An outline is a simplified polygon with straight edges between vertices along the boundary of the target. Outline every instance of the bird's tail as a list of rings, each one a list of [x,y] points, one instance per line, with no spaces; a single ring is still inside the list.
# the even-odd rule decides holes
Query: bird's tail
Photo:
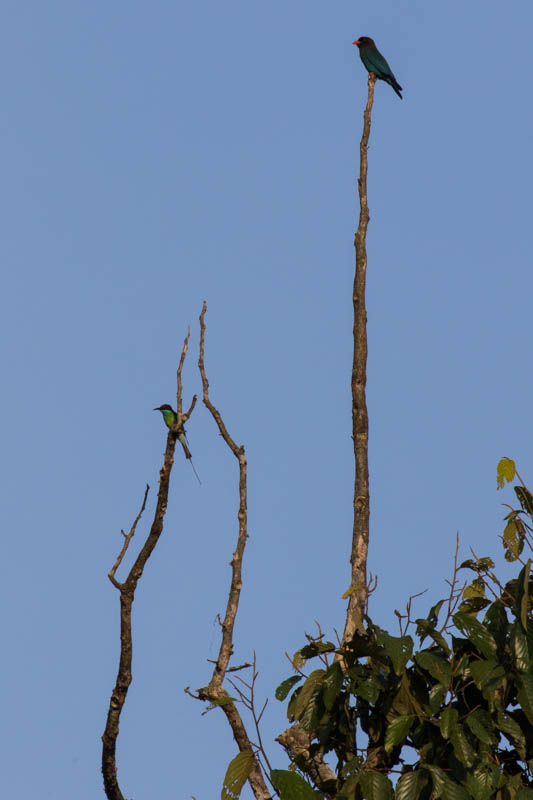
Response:
[[[196,470],[192,461],[192,457],[190,460],[190,462],[191,466],[198,481],[201,486],[201,482],[202,483]]]
[[[389,83],[400,98],[401,99],[403,99],[401,92],[404,90],[402,88],[394,77],[395,76],[391,76],[388,80]]]
[[[191,453],[187,445],[187,442],[184,434],[180,433],[178,436],[180,442],[183,448],[185,455],[186,459],[190,459],[192,458]]]
[[[184,433],[178,434],[178,438],[183,448],[185,456],[190,462],[191,466],[198,481],[201,485],[201,481],[196,470],[192,461],[192,455],[188,447],[187,441]]]

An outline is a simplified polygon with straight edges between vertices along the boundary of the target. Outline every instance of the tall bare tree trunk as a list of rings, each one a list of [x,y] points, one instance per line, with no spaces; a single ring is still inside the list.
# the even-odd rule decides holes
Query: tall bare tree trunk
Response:
[[[370,217],[367,202],[367,153],[371,124],[371,114],[376,76],[370,73],[368,81],[368,97],[364,115],[364,124],[360,147],[360,172],[358,183],[360,206],[359,223],[354,242],[356,257],[356,263],[353,292],[354,323],[353,327],[354,349],[351,384],[352,394],[352,432],[355,462],[353,539],[350,562],[352,567],[351,584],[343,642],[349,641],[361,625],[367,606],[369,590],[367,576],[367,558],[368,554],[370,506],[369,498],[368,441],[368,417],[366,401],[367,321],[365,298],[367,259],[366,246],[366,235]]]

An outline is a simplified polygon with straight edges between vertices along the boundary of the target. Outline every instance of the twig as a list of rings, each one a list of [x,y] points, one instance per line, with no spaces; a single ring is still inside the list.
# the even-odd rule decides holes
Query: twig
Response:
[[[115,579],[115,574],[122,561],[131,540],[134,535],[137,525],[145,509],[145,508],[150,486],[147,484],[145,491],[144,498],[139,512],[127,536],[122,529],[121,534],[123,535],[125,540],[122,549],[117,558],[111,570],[108,574],[109,579],[117,589],[121,590],[121,584]]]
[[[259,714],[257,714],[255,706],[255,685],[259,674],[256,668],[256,655],[255,651],[252,667],[252,676],[250,684],[242,678],[237,675],[235,680],[227,679],[238,695],[240,700],[250,713],[253,720],[257,736],[258,745],[254,745],[257,749],[258,753],[262,755],[269,771],[264,770],[268,777],[272,768],[264,747],[260,730],[260,721],[268,703],[268,697],[265,701]],[[239,681],[249,692],[247,693],[241,689],[235,681]]]
[[[415,625],[416,623],[411,620],[411,615],[412,601],[417,598],[425,594],[428,590],[426,589],[419,592],[409,596],[408,600],[406,604],[406,614],[404,615],[400,614],[400,612],[396,611],[395,612],[399,622],[400,631],[400,635],[404,636],[410,625]],[[402,625],[402,620],[407,620],[404,627]]]
[[[444,622],[440,629],[441,634],[446,631],[449,621],[454,613],[461,596],[464,587],[457,589],[458,562],[459,542],[459,535],[457,532],[456,537],[456,544],[454,556],[454,564],[452,581],[446,581],[450,587],[450,591],[448,599],[448,604],[446,617]]]
[[[346,621],[343,637],[343,644],[352,639],[357,629],[361,627],[367,607],[369,588],[367,582],[367,559],[368,553],[370,504],[369,495],[368,444],[368,415],[366,401],[367,333],[366,324],[367,320],[365,298],[367,258],[366,247],[366,234],[370,217],[367,200],[367,172],[368,166],[367,153],[371,124],[371,115],[376,77],[372,72],[368,79],[368,97],[364,115],[363,133],[360,144],[360,173],[358,181],[360,208],[359,224],[355,237],[356,264],[353,291],[354,322],[353,329],[354,347],[351,386],[352,390],[352,432],[355,462],[354,499],[354,515],[351,557],[351,585],[354,589],[349,596]]]
[[[209,384],[205,367],[205,317],[207,306],[204,300],[200,317],[200,344],[198,365],[201,377],[203,390],[203,402],[217,424],[220,434],[239,463],[239,499],[237,544],[230,563],[232,572],[230,586],[224,619],[221,625],[222,637],[217,660],[208,686],[198,690],[199,698],[214,703],[222,701],[221,707],[227,719],[240,750],[255,752],[239,712],[222,685],[228,671],[229,663],[233,650],[233,633],[242,585],[242,563],[247,536],[247,465],[244,446],[238,446],[230,435],[220,413],[211,401],[209,394]],[[254,763],[248,779],[256,800],[269,800],[271,794],[266,785],[257,756],[254,752]]]
[[[188,345],[190,337],[190,326],[188,326],[187,335],[186,335],[182,349],[177,371],[177,424],[178,428],[182,428],[185,423],[190,417],[193,411],[198,398],[196,394],[192,398],[190,406],[188,410],[184,415],[182,412],[182,395],[183,391],[182,386],[182,371],[188,349]]]
[[[163,465],[160,471],[159,490],[154,517],[149,534],[125,581],[120,584],[115,577],[115,573],[123,558],[145,505],[148,489],[146,491],[142,508],[128,536],[124,534],[126,541],[109,575],[110,580],[120,592],[120,638],[121,644],[119,664],[116,681],[110,700],[105,730],[103,734],[102,769],[105,792],[108,800],[125,800],[118,783],[116,760],[116,744],[119,731],[119,723],[121,714],[132,679],[132,631],[131,620],[132,606],[137,585],[143,573],[144,568],[161,535],[168,502],[169,481],[174,459],[174,453],[177,433],[169,429]],[[188,340],[187,335],[182,353],[181,365],[186,353]],[[179,372],[178,385],[181,386],[181,372]]]
[[[229,667],[227,671],[227,673],[231,673],[239,671],[245,669],[249,668],[253,665],[249,663],[244,663],[244,664],[237,666]]]
[[[262,754],[268,769],[268,774],[271,772],[272,768],[264,747],[260,730],[260,721],[269,699],[267,698],[258,716],[255,709],[255,685],[258,674],[256,668],[256,654],[254,651],[252,678],[250,689],[250,709],[253,719],[255,728],[257,735],[260,752]]]

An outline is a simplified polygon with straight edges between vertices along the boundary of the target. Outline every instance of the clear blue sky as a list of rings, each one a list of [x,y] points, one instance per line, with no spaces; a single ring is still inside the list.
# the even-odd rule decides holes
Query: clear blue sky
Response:
[[[249,458],[250,531],[236,639],[236,664],[258,654],[261,696],[270,696],[264,731],[272,763],[283,768],[287,759],[272,738],[285,727],[284,706],[273,699],[273,689],[290,671],[283,652],[295,652],[318,619],[326,631],[343,627],[351,532],[353,464],[349,391],[358,150],[367,82],[353,38],[373,35],[405,90],[403,102],[383,83],[377,85],[369,163],[368,308],[372,530],[370,569],[380,580],[370,608],[376,621],[395,630],[394,608],[402,608],[409,594],[430,587],[420,612],[444,592],[458,530],[463,551],[500,557],[501,502],[513,497],[495,491],[495,465],[502,455],[513,457],[533,484],[531,417],[531,205],[533,121],[530,86],[533,9],[526,0],[501,7],[479,1],[386,0],[370,6],[345,2],[105,2],[5,0],[0,24],[2,168],[0,257],[3,267],[0,322],[3,354],[1,512],[4,543],[0,592],[4,646],[0,674],[3,690],[1,787],[6,798],[102,799],[99,744],[118,658],[118,594],[106,577],[149,482],[152,512],[166,433],[152,407],[175,400],[175,367],[188,323],[194,333],[185,374],[187,398],[201,388],[195,362],[201,301],[208,300],[207,364],[214,401]],[[134,603],[134,681],[122,719],[118,753],[120,783],[126,797],[211,800],[219,794],[226,764],[237,750],[221,712],[207,714],[182,689],[205,685],[218,644],[217,614],[223,611],[236,532],[236,466],[204,408],[198,408],[188,428],[201,488],[185,460],[175,464],[165,533],[147,569]]]

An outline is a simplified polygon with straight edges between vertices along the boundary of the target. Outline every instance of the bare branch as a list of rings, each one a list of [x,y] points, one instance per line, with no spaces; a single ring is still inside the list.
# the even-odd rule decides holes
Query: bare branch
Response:
[[[376,76],[370,72],[368,80],[368,97],[364,115],[363,133],[360,144],[360,172],[358,183],[360,206],[359,224],[355,237],[356,265],[353,290],[354,323],[353,327],[354,349],[351,384],[352,390],[352,432],[355,462],[354,501],[354,515],[351,557],[351,586],[354,590],[350,593],[343,639],[343,643],[350,640],[357,629],[361,627],[367,608],[369,588],[367,582],[367,561],[369,537],[369,517],[368,418],[366,398],[367,333],[366,324],[367,320],[365,298],[367,258],[366,247],[366,234],[370,217],[367,200],[367,153],[371,124],[371,114]]]
[[[225,442],[238,461],[239,465],[239,492],[238,531],[237,545],[231,561],[232,575],[225,616],[222,625],[222,639],[217,660],[210,683],[210,687],[219,687],[223,682],[233,650],[233,632],[242,585],[242,562],[247,536],[247,465],[244,448],[236,444],[230,435],[224,423],[221,415],[211,401],[209,395],[209,385],[205,368],[205,322],[206,304],[204,300],[200,321],[201,332],[200,337],[200,351],[198,364],[201,376],[203,389],[203,402],[213,417]]]
[[[182,424],[184,424],[190,417],[193,411],[197,401],[198,397],[195,393],[192,399],[190,406],[188,410],[185,414],[183,414],[181,418]]]
[[[108,800],[124,800],[117,778],[116,749],[120,717],[132,679],[132,637],[131,620],[132,606],[136,588],[146,564],[156,545],[162,532],[167,507],[170,476],[174,460],[174,453],[177,436],[176,430],[169,430],[167,439],[163,465],[160,471],[159,490],[154,517],[149,534],[125,581],[120,584],[115,577],[116,571],[122,560],[135,531],[136,526],[145,507],[148,491],[147,487],[142,507],[129,534],[125,536],[124,545],[108,577],[120,592],[120,638],[121,644],[119,664],[116,681],[110,700],[105,730],[103,734],[102,769],[105,792]],[[184,344],[178,372],[178,386],[181,387],[181,370],[187,349],[189,333]]]
[[[111,570],[107,575],[115,587],[120,590],[122,585],[115,579],[115,574],[122,561],[131,540],[134,535],[137,525],[145,509],[147,499],[149,491],[149,485],[147,484],[141,508],[127,536],[122,530],[121,532],[125,539],[122,549],[117,558]]]
[[[457,590],[458,561],[459,543],[459,535],[457,532],[456,537],[456,544],[454,556],[454,564],[452,581],[447,581],[450,587],[450,591],[448,599],[447,613],[444,623],[440,629],[440,633],[446,631],[449,621],[454,613],[460,598],[463,589]]]
[[[178,366],[177,371],[177,412],[178,424],[182,423],[182,371],[188,349],[188,345],[190,337],[190,324],[187,330],[187,334],[184,341]]]
[[[216,423],[223,439],[239,463],[239,499],[237,544],[230,563],[232,572],[230,586],[224,619],[221,624],[222,636],[219,652],[208,686],[198,690],[199,698],[220,705],[227,719],[240,751],[248,750],[254,753],[254,764],[248,780],[256,800],[269,800],[271,794],[266,785],[257,755],[249,738],[239,711],[222,685],[228,671],[230,659],[233,653],[233,633],[239,602],[242,585],[242,563],[247,536],[247,465],[244,446],[238,446],[230,435],[220,413],[211,401],[209,394],[209,384],[205,367],[205,317],[207,306],[204,300],[200,317],[200,344],[198,365],[201,377],[203,390],[203,401]]]
[[[252,664],[248,663],[244,663],[244,664],[237,666],[230,667],[227,671],[227,673],[230,673],[240,671],[240,670],[248,668],[252,666]]]
[[[408,600],[406,604],[406,614],[402,615],[399,611],[395,610],[395,614],[398,618],[400,630],[400,635],[403,636],[406,632],[410,625],[414,625],[416,624],[411,618],[412,603],[414,599],[424,595],[428,590],[426,589],[419,592],[409,596]],[[401,620],[407,620],[404,627]]]
[[[197,691],[199,699],[219,705],[226,716],[236,742],[240,751],[254,751],[253,745],[249,738],[240,714],[230,696],[223,687],[218,687],[210,685]],[[271,796],[263,777],[257,758],[255,758],[255,762],[248,780],[256,800],[270,800]]]

